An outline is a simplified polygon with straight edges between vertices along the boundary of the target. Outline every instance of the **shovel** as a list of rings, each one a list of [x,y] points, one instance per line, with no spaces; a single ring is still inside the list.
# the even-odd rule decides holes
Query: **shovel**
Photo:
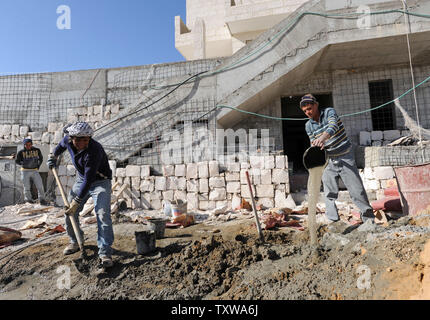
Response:
[[[83,245],[83,240],[79,231],[77,223],[75,218],[73,215],[69,215],[70,220],[80,249],[81,251],[81,257],[85,259],[85,251]],[[56,168],[55,167],[51,169],[59,188],[62,197],[65,205],[69,208],[70,206],[67,197],[65,193],[57,172]]]

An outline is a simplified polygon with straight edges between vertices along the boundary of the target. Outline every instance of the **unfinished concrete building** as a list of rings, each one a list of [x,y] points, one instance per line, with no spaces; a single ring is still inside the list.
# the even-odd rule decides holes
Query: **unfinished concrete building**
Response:
[[[304,187],[307,175],[302,163],[302,154],[310,144],[304,129],[304,116],[298,106],[299,97],[312,92],[323,106],[333,106],[342,117],[349,137],[355,145],[357,159],[367,190],[372,198],[394,178],[393,166],[430,162],[430,148],[421,146],[390,147],[385,145],[400,137],[410,133],[402,114],[393,102],[397,97],[404,110],[423,128],[430,128],[430,62],[430,1],[323,0],[299,1],[190,1],[187,6],[187,25],[176,16],[176,46],[188,61],[183,62],[122,68],[6,76],[0,77],[0,132],[3,157],[15,152],[24,137],[30,136],[46,156],[61,138],[63,125],[78,120],[88,121],[96,130],[94,138],[103,144],[110,157],[117,181],[129,184],[135,192],[129,196],[129,206],[159,209],[163,200],[186,199],[192,208],[205,210],[226,203],[234,207],[240,197],[248,197],[243,172],[250,168],[258,202],[267,206],[281,206],[291,193]],[[1,164],[2,180],[1,205],[18,202],[20,184],[13,161],[4,158]],[[74,173],[68,165],[66,156],[61,172],[66,186],[70,187]],[[233,144],[224,136],[229,129],[236,137]],[[216,8],[209,17],[204,5]],[[418,134],[425,138],[425,130],[418,130]],[[57,191],[56,203],[62,202]]]

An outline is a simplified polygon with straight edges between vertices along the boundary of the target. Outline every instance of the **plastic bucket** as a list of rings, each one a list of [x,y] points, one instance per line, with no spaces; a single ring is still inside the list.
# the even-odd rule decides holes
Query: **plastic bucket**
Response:
[[[303,163],[306,169],[310,169],[322,166],[325,166],[327,162],[327,155],[325,149],[321,150],[321,148],[320,147],[312,146],[306,150],[303,156]]]
[[[137,249],[137,253],[143,255],[154,251],[155,249],[155,241],[156,239],[155,232],[151,230],[148,230],[144,231],[135,231],[136,245]]]
[[[160,239],[164,237],[166,222],[166,220],[162,219],[152,218],[147,220],[149,229],[155,232],[155,235],[156,239]]]
[[[181,215],[187,211],[187,203],[181,200],[177,200],[172,203],[171,204],[171,209],[172,215],[173,217],[177,217]]]

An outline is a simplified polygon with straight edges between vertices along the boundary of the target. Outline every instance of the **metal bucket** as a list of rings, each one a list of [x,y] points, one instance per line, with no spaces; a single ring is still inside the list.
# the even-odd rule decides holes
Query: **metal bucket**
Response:
[[[161,239],[164,237],[166,222],[166,220],[157,218],[151,218],[147,220],[149,229],[155,232],[155,235],[156,239]]]
[[[414,216],[425,210],[430,210],[430,163],[410,166],[394,167],[395,174],[401,199],[403,212],[406,215]]]
[[[306,150],[303,156],[303,162],[304,166],[307,170],[318,167],[327,165],[327,155],[325,149],[321,150],[321,148],[320,147],[312,146]]]
[[[155,249],[155,245],[156,239],[155,232],[151,230],[148,230],[144,231],[135,231],[136,245],[137,249],[137,253],[143,255],[154,251]]]

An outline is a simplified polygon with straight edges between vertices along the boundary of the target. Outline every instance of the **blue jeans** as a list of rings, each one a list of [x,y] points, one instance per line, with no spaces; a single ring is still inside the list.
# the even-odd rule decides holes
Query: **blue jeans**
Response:
[[[335,157],[330,157],[327,166],[324,171],[322,179],[324,190],[326,209],[326,215],[328,219],[335,221],[339,220],[338,211],[335,202],[338,197],[339,188],[338,186],[339,178],[341,178],[349,193],[353,201],[360,211],[360,215],[363,222],[374,217],[373,210],[370,204],[362,181],[355,162],[354,152],[352,148],[347,154],[346,154]]]
[[[83,232],[80,227],[79,214],[82,210],[86,202],[89,198],[91,196],[94,202],[97,221],[98,232],[97,235],[97,244],[99,249],[98,254],[100,257],[104,256],[111,257],[112,253],[112,246],[114,239],[114,237],[111,216],[111,180],[106,179],[102,180],[98,180],[92,183],[89,192],[84,198],[81,204],[75,214],[75,218],[77,222],[78,228],[83,240]],[[83,178],[78,175],[69,195],[69,202],[76,197],[83,182]],[[77,241],[69,216],[66,216],[65,220],[67,233],[72,243],[77,243]]]
[[[22,170],[21,173],[21,178],[23,183],[24,191],[24,201],[28,201],[32,200],[31,189],[31,180],[33,180],[38,192],[38,197],[40,201],[45,199],[45,193],[42,180],[40,175],[38,171],[32,170]]]

